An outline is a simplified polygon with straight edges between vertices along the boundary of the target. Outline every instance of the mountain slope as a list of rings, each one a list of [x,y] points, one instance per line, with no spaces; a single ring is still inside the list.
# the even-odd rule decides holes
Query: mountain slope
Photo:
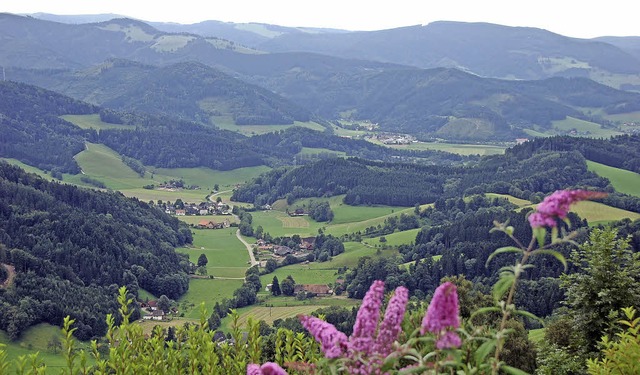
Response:
[[[16,72],[21,80],[64,93],[70,96],[106,107],[121,110],[150,113],[156,115],[169,115],[193,121],[208,123],[211,115],[232,117],[237,124],[291,124],[295,121],[309,121],[310,113],[289,101],[267,90],[232,77],[218,70],[199,63],[191,62],[178,63],[162,67],[156,67],[125,60],[113,59],[93,67],[74,72],[64,70],[55,72],[45,71],[21,70]]]
[[[176,254],[173,248],[191,241],[191,234],[187,227],[181,229],[179,221],[148,205],[112,192],[106,193],[48,181],[0,161],[0,262],[13,265],[17,273],[12,287],[3,290],[0,294],[0,327],[15,338],[27,327],[42,321],[60,326],[64,316],[68,315],[77,320],[77,336],[83,339],[105,334],[105,314],[117,311],[115,297],[118,285],[127,285],[134,294],[140,286],[158,295],[165,294],[171,298],[177,298],[188,289],[187,261]]]
[[[570,38],[543,30],[534,28],[512,27],[483,23],[442,22],[379,31],[332,34],[285,34],[262,43],[259,48],[273,52],[302,51],[320,53],[347,58],[358,58],[409,65],[423,68],[454,67],[484,76],[503,78],[536,79],[557,75],[588,76],[596,71],[603,71],[611,74],[640,75],[640,64],[638,59],[610,44],[596,41]]]
[[[436,137],[454,139],[511,139],[520,135],[519,130],[536,127],[549,128],[552,120],[562,120],[569,116],[588,119],[581,108],[602,108],[606,113],[631,112],[640,109],[640,95],[617,90],[583,78],[553,78],[537,81],[514,81],[483,78],[454,69],[394,69],[340,73],[327,77],[306,77],[293,84],[285,79],[272,81],[272,89],[326,118],[340,118],[347,111],[354,120],[368,120],[379,124],[381,130],[409,133],[424,137]],[[592,117],[588,120],[605,123],[602,119]]]

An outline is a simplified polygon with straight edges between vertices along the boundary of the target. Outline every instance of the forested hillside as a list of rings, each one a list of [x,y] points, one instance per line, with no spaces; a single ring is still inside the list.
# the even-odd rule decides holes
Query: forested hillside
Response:
[[[61,172],[78,173],[80,170],[73,156],[84,149],[84,131],[58,117],[64,114],[87,114],[97,112],[97,108],[86,103],[78,101],[57,93],[33,86],[3,80],[0,84],[0,125],[3,129],[0,133],[0,157],[15,158],[44,170],[56,170]]]
[[[191,242],[191,232],[177,220],[139,201],[125,198],[120,194],[99,192],[44,180],[0,161],[0,263],[8,263],[15,266],[16,275],[10,288],[0,288],[0,328],[14,338],[31,325],[42,322],[60,325],[64,316],[69,315],[78,321],[77,336],[83,339],[106,333],[105,313],[115,312],[118,285],[126,285],[135,294],[140,287],[159,295],[164,294],[172,298],[180,297],[188,288],[188,260],[175,254],[174,248]]]
[[[588,171],[584,157],[576,152],[541,152],[528,157],[494,156],[483,158],[478,164],[467,167],[445,166],[427,166],[392,163],[379,163],[358,159],[329,159],[296,168],[284,168],[271,171],[236,190],[233,196],[234,200],[263,204],[287,197],[295,198],[327,196],[346,194],[344,202],[351,205],[370,204],[379,204],[409,206],[434,202],[438,199],[487,192],[510,194],[525,199],[540,197],[554,190],[579,186],[605,189],[608,181]]]
[[[71,70],[17,70],[10,75],[16,79],[63,93],[72,97],[112,109],[148,113],[156,115],[168,115],[188,120],[209,123],[211,116],[229,116],[237,125],[258,124],[293,124],[293,121],[309,121],[310,113],[292,102],[264,88],[245,82],[204,64],[195,62],[182,62],[160,67],[143,64],[129,60],[111,59],[93,67],[77,71]]]
[[[560,137],[538,138],[507,150],[505,153],[519,157],[527,157],[538,151],[566,151],[575,150],[581,153],[586,159],[610,166],[624,169],[638,173],[640,173],[640,135],[624,135],[610,138],[609,140],[574,137]]]

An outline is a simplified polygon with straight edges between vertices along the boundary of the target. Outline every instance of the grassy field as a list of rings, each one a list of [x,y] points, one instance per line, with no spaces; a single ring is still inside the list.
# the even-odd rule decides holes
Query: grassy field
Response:
[[[346,152],[336,151],[328,149],[322,148],[317,148],[303,147],[302,150],[296,155],[307,155],[328,154],[326,153],[332,154],[336,156],[342,157],[346,157]]]
[[[589,170],[594,172],[600,176],[604,177],[610,180],[614,188],[618,191],[627,194],[638,196],[640,196],[640,174],[618,168],[608,166],[591,161],[587,161],[587,165]]]
[[[356,222],[370,219],[393,213],[396,211],[406,209],[406,207],[392,206],[353,206],[343,203],[344,195],[339,195],[327,198],[312,198],[298,199],[292,205],[287,205],[283,200],[273,205],[280,211],[288,210],[293,211],[299,207],[307,207],[311,201],[318,202],[327,201],[329,204],[334,214],[334,218],[331,223],[331,225]]]
[[[265,166],[242,168],[230,171],[218,171],[203,167],[195,168],[177,168],[173,169],[148,167],[144,178],[123,163],[119,154],[106,146],[99,144],[87,143],[87,149],[76,155],[75,158],[85,175],[103,182],[109,188],[121,191],[125,196],[136,197],[144,201],[154,200],[173,201],[179,198],[186,202],[201,202],[217,183],[221,191],[226,191],[221,196],[228,201],[235,185],[240,184],[271,169]],[[152,184],[156,185],[172,179],[183,179],[187,185],[198,185],[201,189],[195,190],[180,190],[176,191],[143,189],[142,186]],[[64,175],[64,181],[83,185],[81,180],[82,175]]]
[[[248,265],[249,257],[245,246],[236,238],[235,233],[237,228],[230,228],[213,230],[207,229],[193,229],[194,235],[193,246],[188,248],[180,248],[176,250],[181,253],[188,254],[191,262],[197,263],[198,258],[201,254],[205,254],[208,260],[207,268],[208,274],[217,277],[243,278]]]
[[[587,137],[606,138],[616,135],[623,134],[616,130],[604,128],[599,124],[575,118],[568,116],[565,120],[560,120],[552,121],[552,127],[557,130],[564,132],[576,129],[580,133],[586,133]]]
[[[130,130],[134,130],[136,126],[132,125],[127,125],[107,123],[102,121],[99,114],[93,114],[89,115],[65,115],[61,116],[61,118],[83,129],[91,129],[100,130],[109,129]]]
[[[275,319],[283,319],[299,315],[300,314],[308,315],[318,309],[327,306],[319,305],[300,305],[298,306],[276,306],[272,307],[260,306],[255,306],[240,312],[239,323],[243,325],[247,322],[248,318],[251,317],[255,320],[263,320],[270,324],[272,324]]]
[[[415,240],[417,234],[420,230],[420,228],[415,228],[417,229],[413,229],[400,232],[395,232],[384,236],[387,242],[380,242],[380,239],[382,236],[371,238],[364,239],[363,242],[369,245],[374,246],[380,246],[384,245],[391,246],[397,246],[405,244],[413,244]]]
[[[238,222],[237,221],[236,217],[232,215],[200,215],[196,216],[179,216],[178,219],[188,224],[196,225],[202,220],[218,222],[223,222],[228,219],[230,223]]]
[[[628,218],[632,220],[640,219],[640,214],[633,212],[605,205],[601,203],[589,201],[582,201],[584,202],[579,202],[572,206],[571,211],[575,212],[581,217],[587,219],[590,225],[592,225]]]
[[[486,144],[459,144],[451,143],[429,142],[417,142],[407,145],[388,145],[388,147],[411,150],[435,150],[448,152],[463,155],[489,155],[504,154],[505,146]]]
[[[181,307],[180,309],[185,313],[185,318],[190,319],[199,319],[200,315],[200,305],[203,301],[209,314],[213,311],[214,304],[226,298],[231,298],[235,290],[242,286],[243,280],[200,279],[192,279],[189,284],[189,291],[177,301]],[[183,304],[186,308],[182,308]]]
[[[7,359],[10,365],[8,374],[15,371],[14,361],[20,356],[25,356],[38,352],[40,360],[47,366],[47,374],[58,374],[66,363],[59,350],[55,353],[48,348],[48,344],[53,337],[57,337],[62,343],[62,334],[60,328],[46,323],[41,323],[27,329],[17,341],[11,341],[4,331],[0,331],[0,344],[7,345],[4,349],[7,354]],[[88,343],[84,343],[76,340],[78,347],[87,349],[89,347]],[[89,364],[93,362],[89,355]]]
[[[488,193],[484,194],[488,197],[497,198],[505,198],[509,200],[512,203],[519,207],[528,206],[526,205],[531,205],[530,201],[514,197],[510,195],[504,194]]]
[[[222,129],[233,131],[249,136],[258,135],[287,129],[294,126],[299,126],[308,128],[319,131],[323,131],[325,128],[321,125],[315,122],[303,122],[295,121],[294,124],[288,125],[236,125],[232,117],[228,115],[222,116],[212,116],[211,121],[217,126]]]

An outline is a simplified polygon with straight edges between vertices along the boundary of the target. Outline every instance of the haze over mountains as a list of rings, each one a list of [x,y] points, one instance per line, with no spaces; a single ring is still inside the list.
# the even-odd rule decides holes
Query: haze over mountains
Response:
[[[349,32],[336,30],[289,28],[271,25],[226,23],[214,21],[194,25],[154,24],[124,18],[89,24],[61,23],[7,14],[0,14],[0,37],[4,51],[0,59],[8,79],[19,80],[61,92],[72,97],[110,108],[172,115],[209,124],[211,115],[229,115],[236,124],[287,124],[313,118],[333,121],[346,116],[352,120],[377,122],[382,130],[412,134],[422,138],[437,137],[456,140],[510,140],[523,136],[526,129],[547,130],[552,122],[572,116],[607,126],[607,121],[591,113],[611,114],[636,111],[640,106],[640,94],[610,88],[632,90],[640,87],[640,61],[633,53],[633,39],[615,39],[616,45],[599,41],[569,38],[538,29],[510,27],[481,23],[437,22],[429,25],[368,32]],[[72,22],[91,19],[61,16],[56,19]],[[592,83],[587,77],[604,84]]]

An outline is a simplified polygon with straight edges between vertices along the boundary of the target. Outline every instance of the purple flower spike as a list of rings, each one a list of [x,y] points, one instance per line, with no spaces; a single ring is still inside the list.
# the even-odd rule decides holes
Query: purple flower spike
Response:
[[[436,342],[436,349],[442,349],[457,348],[461,346],[461,340],[459,336],[456,332],[452,331],[447,331],[442,335],[440,336]]]
[[[249,364],[247,367],[247,375],[287,375],[286,371],[277,364],[272,362],[267,362],[261,366],[254,364]]]
[[[249,364],[247,367],[247,375],[261,375],[262,373],[262,372],[259,365],[255,364]]]
[[[460,326],[457,288],[452,282],[446,282],[438,287],[435,292],[422,323],[421,333],[429,332],[438,334],[451,328],[455,329]]]
[[[364,297],[363,302],[357,314],[352,335],[350,337],[351,348],[356,351],[368,353],[372,348],[380,313],[384,291],[384,282],[379,280],[374,281],[369,290]]]
[[[300,316],[299,318],[302,324],[314,337],[322,346],[322,350],[327,358],[337,358],[344,354],[345,349],[347,345],[347,338],[345,334],[337,330],[333,325],[318,318],[310,316]]]
[[[376,339],[374,351],[384,358],[392,352],[392,344],[398,337],[398,335],[401,330],[401,324],[403,320],[406,307],[408,300],[408,290],[404,287],[397,287],[394,295],[389,302],[385,314],[384,319],[380,326],[377,338]]]
[[[580,201],[605,197],[608,194],[601,192],[597,192],[582,190],[558,190],[546,198],[537,206],[536,211],[529,216],[528,220],[532,228],[545,227],[556,227],[556,218],[565,219],[572,204]]]

